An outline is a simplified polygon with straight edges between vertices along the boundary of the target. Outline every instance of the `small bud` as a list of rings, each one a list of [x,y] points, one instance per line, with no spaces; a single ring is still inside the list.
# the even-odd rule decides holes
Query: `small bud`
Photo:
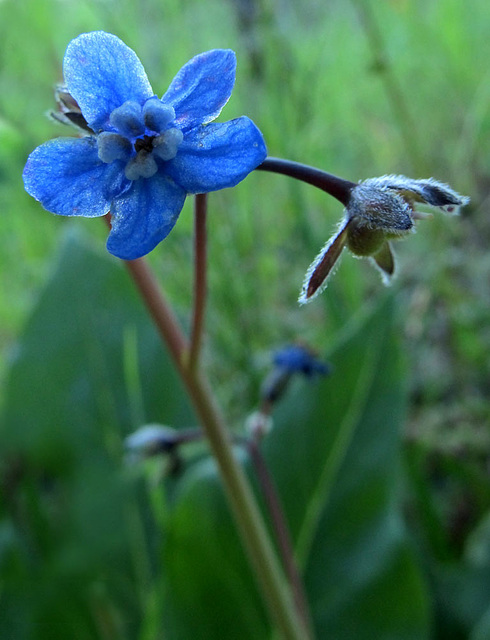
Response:
[[[323,376],[328,374],[330,370],[329,366],[319,359],[313,350],[301,344],[293,344],[282,348],[275,352],[273,358],[273,362],[276,367],[291,373],[300,373],[307,377],[312,378],[316,376]]]
[[[64,85],[57,85],[55,89],[55,99],[58,107],[58,111],[52,111],[48,114],[52,119],[63,124],[72,126],[83,131],[85,133],[94,134],[94,131],[89,126],[84,117],[78,104],[68,91]]]
[[[302,345],[297,344],[285,346],[274,353],[273,360],[274,367],[263,383],[261,391],[261,398],[264,403],[271,405],[278,401],[284,394],[293,375],[297,374],[301,374],[309,378],[327,375],[330,370],[326,364],[317,358],[313,351]]]
[[[245,431],[256,440],[260,440],[272,430],[273,422],[271,416],[266,414],[261,411],[256,411],[248,416],[245,422]]]
[[[176,446],[178,439],[178,432],[174,429],[170,427],[158,424],[149,424],[140,428],[128,436],[125,440],[125,447],[133,458],[140,459],[170,452]]]
[[[435,208],[454,215],[458,214],[461,207],[469,203],[469,198],[458,194],[448,186],[433,179],[415,180],[399,175],[389,175],[363,181],[353,188],[345,211],[345,215],[336,234],[330,239],[310,266],[307,272],[299,299],[300,305],[309,302],[326,288],[327,281],[345,246],[355,255],[361,257],[370,257],[382,273],[384,282],[388,285],[395,270],[395,263],[390,241],[398,239],[414,231],[414,220],[428,217],[418,209],[420,205]]]

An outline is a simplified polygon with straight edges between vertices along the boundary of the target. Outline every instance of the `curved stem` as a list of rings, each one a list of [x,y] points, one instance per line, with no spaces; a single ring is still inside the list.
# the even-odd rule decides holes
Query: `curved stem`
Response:
[[[328,193],[337,199],[346,207],[348,203],[352,189],[356,186],[356,183],[340,178],[311,166],[284,159],[272,157],[267,157],[262,164],[257,167],[257,170],[267,171],[288,176],[312,185]]]
[[[160,334],[168,348],[173,359],[181,373],[184,371],[183,363],[189,348],[187,339],[180,329],[175,315],[164,297],[160,295],[159,285],[147,263],[143,258],[129,261],[123,261],[139,291],[148,310],[155,323]]]
[[[191,334],[188,365],[191,370],[197,369],[201,348],[203,331],[206,296],[207,266],[207,236],[206,229],[207,207],[207,194],[198,194],[195,196],[194,217],[194,290]]]
[[[184,357],[189,348],[187,339],[181,330],[176,317],[172,309],[160,292],[160,288],[158,283],[147,263],[143,258],[134,260],[123,261],[139,291],[161,336],[166,344],[175,363],[181,370]],[[111,228],[111,214],[107,213],[103,218],[108,227]]]
[[[257,475],[258,480],[268,507],[284,567],[292,588],[295,605],[306,629],[312,629],[308,603],[299,571],[294,556],[293,546],[281,503],[275,485],[256,439],[244,440]]]
[[[173,313],[162,294],[157,282],[143,258],[125,263],[177,367],[200,422],[205,432],[217,464],[229,503],[246,552],[270,614],[285,640],[306,640],[310,637],[296,611],[288,585],[267,532],[262,515],[259,510],[246,476],[234,456],[231,443],[223,419],[207,382],[201,373],[186,366],[187,342],[180,329]]]
[[[243,446],[247,451],[262,493],[267,504],[268,509],[283,565],[291,586],[296,608],[306,628],[312,630],[312,624],[310,616],[308,603],[299,571],[295,560],[293,546],[281,501],[275,484],[266,462],[261,452],[257,433],[253,433],[251,437],[237,436],[233,438],[233,442]],[[173,431],[169,437],[162,441],[160,452],[168,454],[175,452],[176,448],[188,443],[205,438],[205,432],[199,428],[191,427]],[[266,420],[269,414],[262,413]]]
[[[220,470],[222,478],[244,545],[270,611],[285,639],[304,640],[309,638],[293,604],[291,593],[274,551],[263,520],[245,474],[233,455],[231,444],[224,424],[212,400],[210,389],[200,374],[196,373],[189,381],[188,388]]]

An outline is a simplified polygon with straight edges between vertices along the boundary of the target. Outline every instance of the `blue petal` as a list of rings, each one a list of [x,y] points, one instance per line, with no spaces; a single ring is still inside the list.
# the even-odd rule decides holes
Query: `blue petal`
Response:
[[[252,121],[245,116],[225,123],[211,124],[197,128],[187,133],[175,157],[165,165],[165,172],[170,176],[189,193],[204,193],[234,186],[242,180],[265,159],[267,153],[262,134]]]
[[[112,229],[107,242],[107,250],[117,257],[126,260],[132,260],[143,256],[148,253],[162,240],[166,237],[173,228],[183,206],[186,195],[183,189],[178,186],[165,176],[159,173],[149,179],[141,178],[132,183],[131,189],[120,198],[116,199],[111,208],[112,218]]]
[[[24,183],[26,191],[40,202],[44,208],[59,215],[92,217],[101,216],[108,212],[110,204],[114,197],[121,194],[130,184],[123,174],[123,163],[116,161],[108,165],[99,159],[97,143],[94,137],[79,138],[60,138],[52,140],[36,148],[28,158],[23,174]]]
[[[63,66],[65,81],[69,92],[79,105],[83,115],[94,131],[108,128],[109,117],[112,111],[127,101],[134,101],[142,105],[146,99],[154,95],[143,67],[137,55],[116,36],[100,31],[82,34],[70,42],[65,53]]]
[[[176,113],[176,121],[181,128],[190,128],[200,124],[205,124],[215,119],[230,97],[235,82],[236,58],[234,51],[217,49],[206,52],[196,56],[180,69],[161,101],[173,106]]]

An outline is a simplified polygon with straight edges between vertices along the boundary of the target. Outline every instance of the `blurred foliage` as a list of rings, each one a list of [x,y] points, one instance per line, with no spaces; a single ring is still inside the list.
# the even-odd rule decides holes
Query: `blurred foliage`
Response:
[[[266,638],[270,632],[220,487],[215,467],[201,450],[186,457],[185,472],[168,480],[167,495],[149,474],[147,490],[132,468],[122,466],[122,438],[132,424],[163,418],[176,427],[194,423],[181,388],[133,291],[121,266],[72,237],[66,241],[56,269],[25,330],[9,378],[4,418],[8,430],[3,439],[4,538],[1,551],[4,574],[0,630],[2,637],[31,638],[83,637]],[[392,330],[392,297],[363,317],[330,355],[336,373],[319,383],[300,383],[275,416],[277,426],[264,443],[264,452],[280,492],[309,596],[318,637],[353,638],[422,638],[427,637],[429,606],[426,590],[400,514],[401,430],[406,404],[405,371],[400,356],[400,345]],[[72,286],[83,273],[86,279],[77,287]]]
[[[249,114],[263,131],[271,154],[306,162],[353,180],[390,173],[439,178],[473,199],[459,219],[435,218],[418,223],[418,234],[396,247],[400,275],[392,289],[394,319],[368,314],[385,295],[375,269],[346,255],[324,295],[308,307],[295,306],[304,272],[340,217],[339,204],[321,193],[282,177],[255,173],[236,188],[210,197],[210,296],[207,320],[206,365],[236,430],[255,403],[271,347],[300,338],[335,359],[336,372],[322,390],[302,390],[281,408],[266,448],[297,541],[317,455],[340,456],[330,471],[328,495],[322,495],[321,534],[312,546],[318,563],[303,562],[308,591],[316,598],[318,582],[327,590],[312,612],[321,631],[336,630],[354,606],[353,623],[388,625],[385,637],[427,637],[426,620],[431,615],[433,639],[490,638],[489,488],[490,266],[489,242],[490,138],[489,12],[486,0],[358,0],[346,1],[186,0],[118,0],[0,0],[0,249],[0,382],[5,382],[2,430],[2,523],[0,527],[0,603],[4,637],[158,638],[162,628],[162,593],[166,593],[168,633],[180,638],[192,637],[194,623],[177,614],[183,602],[203,596],[201,580],[208,579],[220,547],[210,543],[203,558],[198,547],[223,522],[219,540],[242,567],[211,464],[201,450],[178,484],[176,503],[166,507],[167,493],[159,483],[134,478],[122,466],[122,437],[148,419],[182,426],[193,422],[177,383],[125,277],[103,253],[105,226],[92,220],[70,221],[50,215],[22,191],[21,171],[27,154],[44,139],[70,133],[43,116],[53,105],[52,86],[61,79],[62,56],[69,40],[85,30],[102,29],[118,34],[141,57],[156,92],[162,94],[176,71],[194,54],[213,47],[232,47],[238,55],[237,86],[222,118]],[[150,259],[185,324],[191,296],[192,215],[189,201],[173,233]],[[247,593],[240,620],[249,637],[259,637],[267,627],[245,569],[234,575],[230,564],[203,602],[216,602],[215,619],[235,621],[238,600]],[[400,605],[395,588],[389,593],[393,620],[369,607],[369,597],[380,603],[390,582],[421,607],[418,616]],[[95,251],[59,249],[65,230],[83,230]],[[336,528],[360,508],[359,515],[335,563]],[[425,582],[428,597],[407,546],[400,513],[401,503]],[[401,346],[408,362],[404,375],[388,358]],[[378,484],[357,485],[378,457]],[[167,555],[174,545],[168,576],[161,577],[161,545]],[[401,619],[420,627],[409,636],[398,631]],[[401,490],[398,444],[405,436]],[[353,503],[343,515],[339,501],[344,493]],[[348,460],[352,468],[347,489],[341,480]],[[370,522],[373,546],[361,538]],[[405,390],[408,395],[407,420],[402,419]],[[380,532],[384,507],[390,525]],[[231,603],[229,581],[238,583]],[[202,537],[194,513],[202,513]],[[369,499],[356,492],[374,487]],[[174,533],[163,541],[160,529]],[[360,348],[357,362],[350,350]],[[386,366],[392,377],[376,370]]]
[[[57,637],[135,637],[142,613],[140,602],[145,583],[152,575],[151,559],[137,500],[138,488],[123,467],[122,435],[134,425],[166,414],[173,425],[195,423],[172,367],[127,280],[123,269],[70,237],[59,257],[56,269],[25,330],[8,381],[4,417],[2,479],[4,533],[0,555],[4,577],[0,636],[16,638]]]

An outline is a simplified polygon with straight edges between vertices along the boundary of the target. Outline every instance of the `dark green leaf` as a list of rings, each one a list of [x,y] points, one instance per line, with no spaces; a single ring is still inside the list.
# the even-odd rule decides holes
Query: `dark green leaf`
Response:
[[[96,253],[73,235],[66,240],[51,279],[43,291],[21,339],[8,378],[2,428],[3,531],[9,543],[0,547],[9,578],[0,596],[0,636],[14,638],[113,638],[134,637],[149,593],[153,568],[134,488],[124,468],[122,438],[143,422],[158,421],[176,426],[194,424],[194,419],[173,369],[122,265],[108,256]]]
[[[264,444],[265,453],[276,481],[295,542],[298,559],[303,570],[318,638],[341,640],[427,639],[429,618],[426,590],[412,553],[402,521],[399,489],[400,471],[400,437],[405,413],[405,384],[399,344],[393,333],[392,308],[389,300],[348,334],[331,356],[334,375],[318,383],[300,382],[275,414],[275,427]],[[165,552],[168,594],[167,621],[172,620],[172,638],[269,638],[262,609],[220,491],[214,466],[201,462],[185,478],[169,521]]]
[[[425,589],[411,553],[402,521],[399,492],[401,432],[405,415],[405,373],[401,359],[399,342],[393,334],[392,301],[389,297],[353,336],[338,346],[330,358],[334,369],[333,375],[317,384],[301,384],[276,414],[276,428],[266,444],[269,462],[277,481],[294,538],[298,560],[303,569],[318,637],[341,639],[425,638],[428,633],[428,610]]]

